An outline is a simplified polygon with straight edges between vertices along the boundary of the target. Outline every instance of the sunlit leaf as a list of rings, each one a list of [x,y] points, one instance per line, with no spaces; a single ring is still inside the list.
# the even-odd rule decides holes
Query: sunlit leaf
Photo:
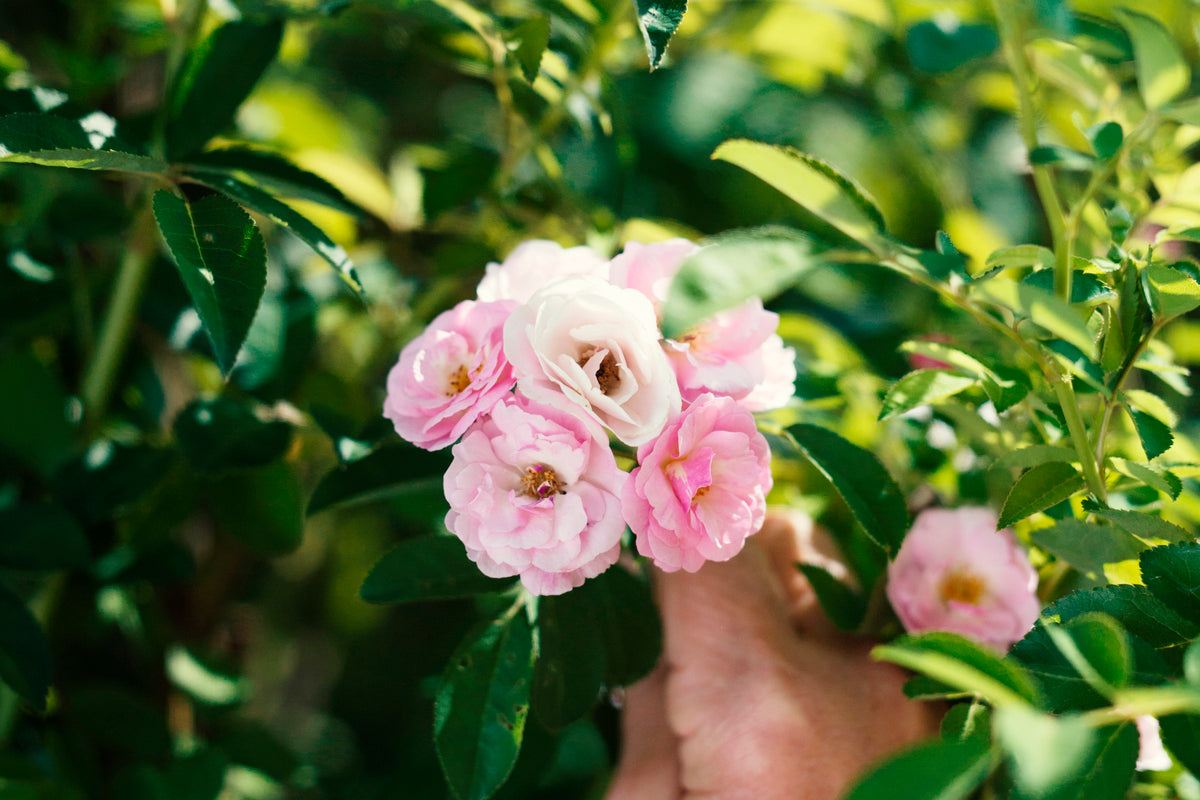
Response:
[[[356,216],[361,216],[364,211],[346,198],[342,192],[324,179],[297,166],[282,155],[264,150],[241,147],[225,147],[194,154],[182,168],[190,174],[236,178],[273,194],[316,203]]]
[[[162,174],[167,168],[166,162],[132,152],[115,149],[120,143],[93,128],[90,134],[80,122],[49,114],[27,113],[15,113],[0,117],[0,163],[24,163],[67,168],[95,170],[108,170],[146,174]],[[115,127],[115,121],[104,115],[106,131],[110,122]]]
[[[1062,461],[1050,461],[1031,468],[1014,483],[1002,507],[999,518],[998,527],[1003,528],[1071,497],[1084,486],[1084,479],[1076,468]]]
[[[531,83],[537,78],[543,54],[549,42],[550,32],[550,17],[542,15],[529,18],[514,28],[506,37],[510,51],[520,66],[523,76]]]
[[[1079,311],[1052,293],[1036,287],[1007,281],[994,280],[981,283],[972,283],[973,293],[1010,310],[1022,317],[1026,318],[1067,342],[1073,345],[1089,358],[1094,359],[1097,353],[1095,334],[1089,330]]]
[[[664,55],[668,43],[680,24],[687,8],[687,0],[634,0],[639,28],[643,36],[651,70],[658,67]]]
[[[975,379],[939,369],[922,369],[909,373],[898,380],[889,390],[882,403],[879,419],[885,420],[911,410],[917,406],[935,403],[962,391],[976,383]]]
[[[1121,7],[1116,13],[1119,19],[1129,34],[1133,45],[1139,89],[1148,108],[1156,109],[1181,96],[1189,87],[1191,75],[1187,62],[1171,33],[1152,17]]]
[[[1130,408],[1130,415],[1133,421],[1147,459],[1153,460],[1168,450],[1174,444],[1174,435],[1170,426],[1150,415]]]
[[[1188,312],[1200,306],[1200,285],[1193,278],[1174,268],[1160,264],[1152,264],[1142,270],[1141,276],[1146,295],[1156,320],[1166,320]]]
[[[1200,544],[1189,542],[1152,548],[1142,553],[1140,561],[1143,579],[1148,589],[1166,605],[1185,618],[1200,619]]]
[[[925,675],[960,690],[977,693],[996,707],[1007,705],[1037,706],[1041,701],[1035,684],[1018,663],[1003,658],[992,650],[953,633],[931,632],[915,635],[905,635],[888,644],[875,647],[871,652],[874,658],[895,663]]]
[[[1104,565],[1137,558],[1146,545],[1123,529],[1114,525],[1100,525],[1069,518],[1060,521],[1052,527],[1034,529],[1030,534],[1033,543],[1086,574],[1098,579],[1104,576]]]
[[[919,745],[891,757],[861,778],[845,796],[844,800],[962,800],[970,796],[993,769],[995,761],[987,742],[977,738],[969,738],[962,741],[949,741],[939,740]]]
[[[1103,508],[1091,508],[1091,513],[1107,519],[1140,539],[1148,541],[1162,540],[1168,542],[1180,542],[1194,540],[1194,535],[1177,525],[1161,518],[1144,512]]]

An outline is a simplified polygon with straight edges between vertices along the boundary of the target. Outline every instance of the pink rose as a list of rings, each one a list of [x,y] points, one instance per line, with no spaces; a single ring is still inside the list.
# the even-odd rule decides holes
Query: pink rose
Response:
[[[1041,609],[1035,593],[1037,577],[1024,551],[1017,545],[1008,529],[996,531],[997,518],[989,508],[968,507],[956,509],[929,509],[919,514],[888,570],[887,596],[905,627],[910,632],[937,630],[957,633],[1004,652],[1031,629]]]
[[[468,300],[437,316],[422,333],[403,348],[398,361],[388,374],[384,413],[401,437],[424,449],[437,450],[452,444],[480,416],[487,413],[499,400],[510,393],[516,379],[503,351],[502,332],[504,323],[515,304],[511,302],[477,302]]]
[[[705,561],[726,561],[741,551],[746,538],[762,528],[766,510],[766,495],[772,485],[769,448],[764,437],[757,431],[752,413],[729,398],[706,394],[699,397],[651,443],[638,448],[639,466],[632,472],[621,496],[624,517],[636,536],[637,550],[665,571],[697,571]]]
[[[600,441],[585,421],[565,412],[514,396],[495,406],[489,416],[478,421],[452,449],[453,460],[444,478],[444,493],[451,507],[445,518],[447,528],[464,542],[468,555],[488,577],[518,576],[529,591],[539,595],[562,594],[605,570],[617,560],[625,524],[621,517],[619,494],[628,476],[618,468],[607,441]]]
[[[670,418],[679,412],[681,402],[675,378],[659,342],[659,334],[651,303],[636,290],[620,288],[596,277],[568,276],[546,285],[512,313],[504,327],[504,347],[517,375],[519,391],[531,398],[595,420],[629,445],[640,445],[656,437]]]
[[[610,263],[610,279],[615,285],[638,290],[651,301],[657,316],[661,321],[661,309],[667,298],[672,280],[686,258],[701,248],[687,239],[677,238],[669,241],[647,244],[632,241],[627,243],[624,251],[613,258]]]
[[[592,249],[585,246],[564,248],[554,241],[544,240],[529,240],[517,245],[502,263],[490,262],[485,269],[485,274],[477,288],[477,299],[484,301],[507,300],[524,303],[540,288],[548,282],[567,275],[590,275],[608,279],[609,263]]]
[[[793,349],[785,347],[777,332],[779,318],[777,314],[765,310],[759,298],[753,298],[734,308],[722,311],[699,323],[676,341],[667,341],[666,348],[677,377],[684,402],[692,402],[701,394],[707,392],[728,396],[741,402],[752,411],[762,411],[780,407],[792,396],[796,374]]]

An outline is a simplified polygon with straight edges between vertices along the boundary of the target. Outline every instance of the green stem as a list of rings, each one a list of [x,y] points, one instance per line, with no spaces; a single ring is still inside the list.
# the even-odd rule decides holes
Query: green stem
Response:
[[[81,396],[88,424],[94,424],[102,418],[113,389],[114,378],[122,362],[136,317],[146,280],[157,251],[155,236],[156,227],[148,193],[132,229],[103,322],[94,354],[87,366],[81,383]]]

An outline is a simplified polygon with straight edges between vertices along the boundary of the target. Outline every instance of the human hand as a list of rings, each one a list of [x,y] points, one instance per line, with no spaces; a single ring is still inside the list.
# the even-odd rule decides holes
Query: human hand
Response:
[[[835,800],[870,763],[908,743],[937,731],[937,714],[930,705],[908,700],[901,691],[905,676],[897,667],[869,659],[870,644],[837,632],[823,616],[812,592],[795,566],[803,532],[784,517],[771,517],[738,557],[723,563],[708,563],[698,573],[664,573],[657,576],[657,592],[664,623],[664,651],[657,670],[627,691],[622,723],[623,752],[605,800]]]

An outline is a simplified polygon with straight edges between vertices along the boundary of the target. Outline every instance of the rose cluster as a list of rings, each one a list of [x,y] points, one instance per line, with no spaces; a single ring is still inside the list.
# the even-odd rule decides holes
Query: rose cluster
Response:
[[[675,273],[698,245],[678,239],[654,244],[631,243],[610,261],[586,247],[564,248],[550,241],[527,241],[516,248],[503,263],[488,264],[475,298],[442,313],[404,349],[388,376],[384,412],[402,437],[428,451],[454,446],[443,486],[450,508],[445,521],[483,573],[495,577],[518,576],[529,592],[546,595],[566,592],[615,564],[626,525],[634,532],[637,550],[664,570],[697,570],[705,561],[731,559],[763,522],[771,479],[769,446],[756,428],[753,413],[783,406],[792,395],[795,372],[794,354],[777,335],[778,317],[755,298],[703,321],[675,341],[660,332],[661,309]],[[617,465],[612,438],[636,450],[637,466],[628,474]]]

